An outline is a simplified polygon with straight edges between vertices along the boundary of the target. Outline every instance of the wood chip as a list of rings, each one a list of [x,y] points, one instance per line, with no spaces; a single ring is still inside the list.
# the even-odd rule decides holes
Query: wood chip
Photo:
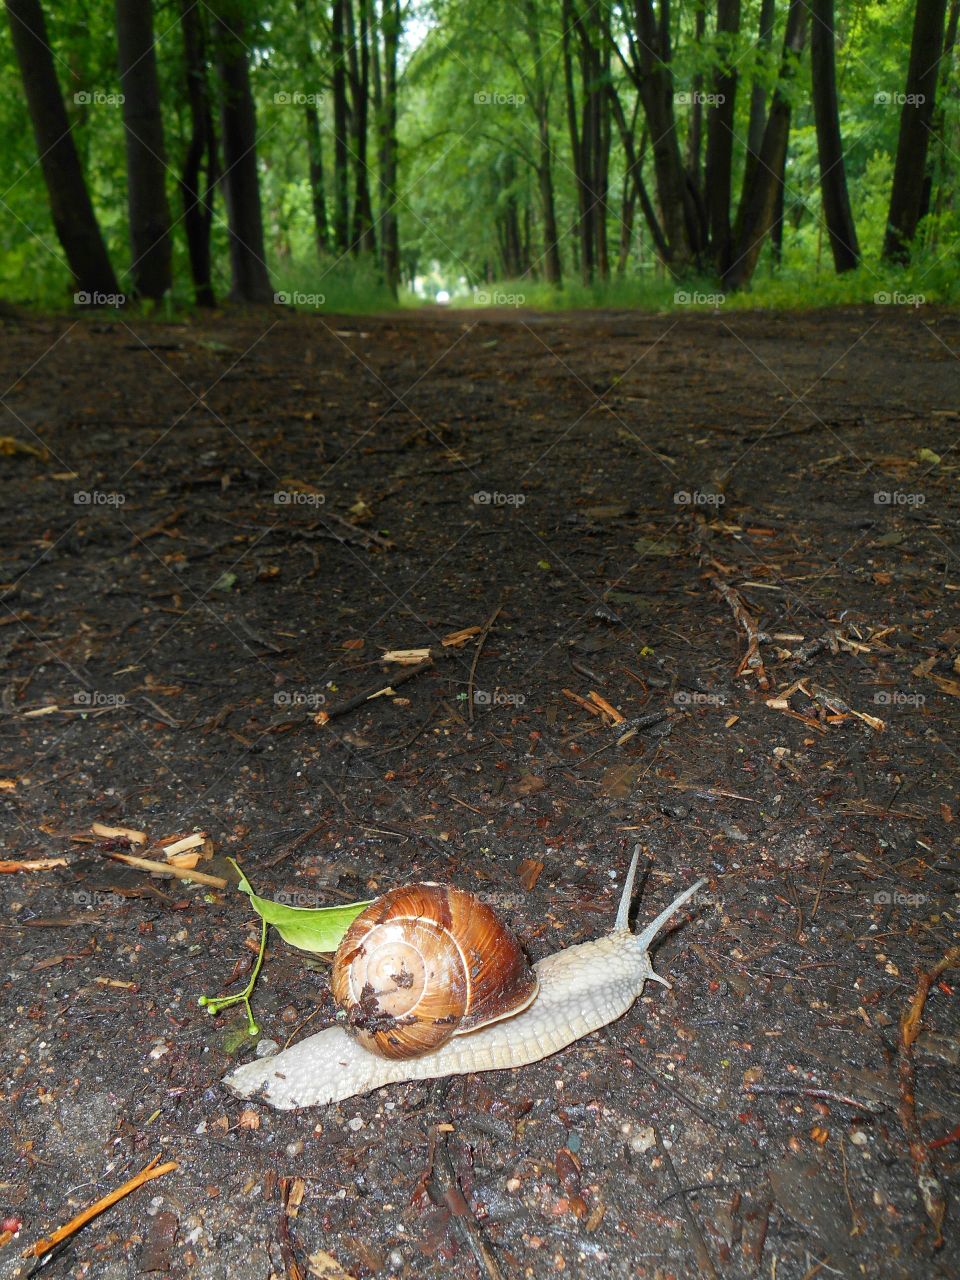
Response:
[[[136,829],[120,826],[114,827],[95,821],[91,826],[91,832],[100,837],[110,839],[127,839],[132,843],[138,845],[146,844],[148,838],[146,833]]]

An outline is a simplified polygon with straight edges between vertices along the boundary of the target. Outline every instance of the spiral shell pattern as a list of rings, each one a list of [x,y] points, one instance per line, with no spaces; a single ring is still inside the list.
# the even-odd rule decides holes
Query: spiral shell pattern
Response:
[[[537,979],[514,935],[486,905],[469,893],[447,886],[424,883],[400,887],[375,900],[351,925],[339,947],[333,965],[332,991],[337,1004],[347,1013],[347,1030],[368,1049],[386,1058],[409,1058],[428,1053],[454,1036],[513,1015],[528,1006],[537,995]]]

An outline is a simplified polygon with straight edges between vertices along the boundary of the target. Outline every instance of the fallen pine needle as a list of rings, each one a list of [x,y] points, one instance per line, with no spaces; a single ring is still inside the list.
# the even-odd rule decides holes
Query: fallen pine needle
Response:
[[[42,1257],[62,1241],[75,1234],[89,1222],[145,1183],[179,1168],[176,1161],[169,1161],[159,1166],[159,1155],[138,1174],[82,1211],[69,1222],[52,1233],[50,1237],[42,1239],[25,1252],[24,1257]]]
[[[226,888],[228,882],[225,878],[184,868],[178,868],[172,864],[121,853],[110,853],[108,857],[139,869],[189,882],[194,882],[221,889]]]
[[[52,857],[28,860],[0,860],[0,873],[31,872],[45,870],[59,866],[67,866],[66,858]]]

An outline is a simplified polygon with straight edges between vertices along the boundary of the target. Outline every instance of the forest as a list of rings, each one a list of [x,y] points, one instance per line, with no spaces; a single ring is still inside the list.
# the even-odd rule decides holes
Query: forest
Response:
[[[95,299],[208,306],[219,300],[367,309],[452,299],[464,305],[517,305],[518,297],[564,306],[601,302],[714,305],[718,296],[753,289],[753,300],[948,300],[955,294],[959,125],[956,68],[958,0],[641,0],[633,6],[582,0],[295,0],[101,4],[7,0],[1,119],[10,181],[0,198],[0,289],[7,298],[63,305],[67,288]]]

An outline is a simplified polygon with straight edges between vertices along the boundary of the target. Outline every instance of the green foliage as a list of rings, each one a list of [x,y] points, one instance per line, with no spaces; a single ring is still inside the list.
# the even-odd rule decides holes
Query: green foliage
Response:
[[[457,304],[476,305],[476,291],[526,296],[527,305],[669,307],[679,286],[659,266],[639,210],[635,209],[627,259],[616,272],[627,178],[624,153],[615,127],[610,148],[606,217],[612,280],[581,284],[577,240],[578,205],[563,66],[562,0],[420,0],[406,8],[399,99],[399,215],[405,306],[449,288]],[[960,111],[954,66],[944,67],[941,82],[942,139],[932,146],[933,199],[905,276],[880,264],[889,200],[915,0],[837,0],[837,69],[847,180],[864,263],[859,271],[837,281],[823,223],[808,57],[793,84],[782,265],[777,269],[767,248],[743,305],[821,305],[828,301],[869,302],[876,292],[921,293],[929,299],[955,300],[955,256],[960,210],[954,195],[960,146]],[[276,292],[315,299],[300,308],[321,312],[382,310],[394,305],[377,256],[317,252],[303,97],[316,100],[322,136],[328,219],[332,219],[333,147],[329,0],[232,0],[245,21],[259,134],[258,151],[267,260]],[[50,40],[81,162],[121,289],[130,280],[122,109],[109,98],[118,92],[113,6],[83,0],[45,1]],[[69,306],[72,290],[52,221],[6,23],[0,25],[0,127],[6,180],[0,207],[0,296],[47,307]],[[739,35],[717,37],[714,4],[707,4],[705,37],[695,40],[696,5],[671,6],[672,72],[679,147],[685,157],[695,113],[692,92],[710,93],[721,71],[736,71],[734,201],[742,185],[752,85],[761,85],[768,100],[776,82],[787,5],[779,2],[769,50],[757,46],[760,0],[743,0]],[[178,182],[190,136],[182,35],[176,7],[154,6],[174,234],[174,307],[193,305]],[[633,10],[601,0],[590,20],[608,19],[615,47],[610,72],[638,145],[645,126],[624,61],[630,61],[625,26]],[[549,131],[551,172],[564,283],[561,290],[544,286],[545,229],[541,185],[540,130]],[[218,188],[212,236],[215,292],[223,300],[230,289],[226,209]],[[376,218],[381,214],[375,111],[372,105],[368,161]],[[569,33],[578,124],[584,96],[575,34]],[[713,295],[716,281],[692,277],[680,290]],[[642,173],[654,201],[656,186],[649,152]],[[210,43],[210,84],[217,116],[219,90]],[[517,254],[528,269],[521,279],[494,285],[516,271]],[[201,5],[209,38],[212,11]]]

